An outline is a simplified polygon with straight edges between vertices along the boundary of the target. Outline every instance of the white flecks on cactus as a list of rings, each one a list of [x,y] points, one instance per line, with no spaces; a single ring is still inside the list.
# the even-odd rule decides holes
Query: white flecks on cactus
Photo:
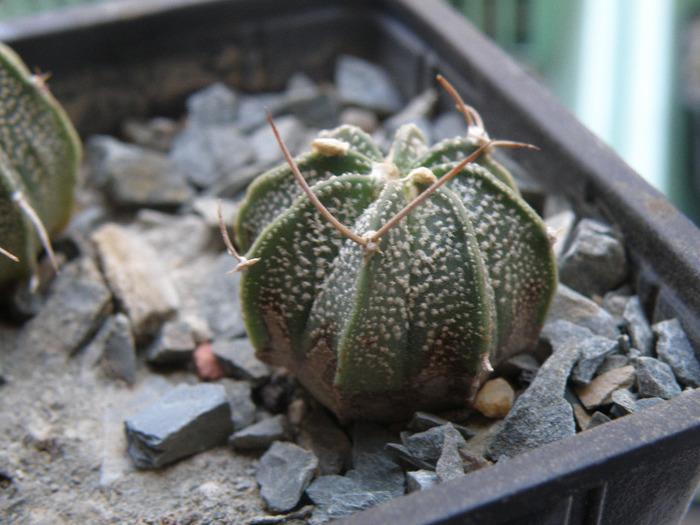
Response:
[[[508,172],[486,153],[467,165],[463,163],[480,147],[465,137],[447,140],[429,148],[421,131],[411,124],[400,127],[386,159],[365,132],[347,125],[321,134],[312,144],[312,152],[260,176],[250,188],[235,223],[237,242],[249,258],[261,258],[241,277],[241,294],[248,332],[260,360],[289,368],[308,389],[343,420],[360,419],[391,420],[405,418],[417,410],[440,410],[469,404],[489,371],[485,363],[498,363],[535,343],[557,283],[556,268],[544,224],[520,196]],[[310,187],[302,191],[292,174],[297,169]],[[319,205],[341,225],[333,226]],[[480,144],[487,152],[491,143]]]

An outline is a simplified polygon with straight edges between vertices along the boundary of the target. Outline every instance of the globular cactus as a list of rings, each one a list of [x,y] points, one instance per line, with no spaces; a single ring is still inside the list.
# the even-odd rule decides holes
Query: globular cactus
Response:
[[[390,421],[409,417],[416,410],[438,411],[468,405],[493,365],[535,344],[558,279],[548,234],[540,218],[521,197],[509,173],[490,156],[494,146],[516,144],[489,141],[475,111],[461,101],[443,80],[472,125],[467,136],[446,140],[429,148],[421,131],[413,125],[400,127],[386,159],[364,131],[347,125],[322,133],[311,145],[311,152],[292,160],[280,139],[288,163],[262,175],[250,186],[234,225],[236,242],[247,254],[239,259],[241,298],[246,326],[259,360],[288,368],[311,393],[344,421],[359,419]]]
[[[0,286],[31,275],[35,271],[37,253],[44,247],[54,263],[49,237],[64,227],[68,220],[73,206],[74,193],[81,156],[80,139],[63,109],[50,93],[41,74],[33,75],[14,51],[0,42]]]

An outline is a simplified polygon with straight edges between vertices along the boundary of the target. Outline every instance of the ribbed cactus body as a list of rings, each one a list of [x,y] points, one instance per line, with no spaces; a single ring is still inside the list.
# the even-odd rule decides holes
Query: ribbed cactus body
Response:
[[[235,224],[236,239],[248,258],[259,257],[261,261],[247,268],[241,279],[241,296],[248,333],[261,361],[289,368],[317,398],[344,420],[357,419],[394,420],[408,417],[414,410],[438,410],[467,405],[487,372],[486,361],[496,363],[534,344],[556,285],[556,270],[545,226],[520,196],[508,173],[486,153],[429,196],[378,240],[378,250],[370,253],[342,235],[320,214],[295,181],[289,166],[282,166],[259,177],[250,187]],[[343,224],[360,236],[376,231],[437,179],[478,148],[467,138],[450,139],[429,148],[421,132],[411,124],[398,131],[391,151],[385,159],[367,133],[348,125],[325,133],[312,144],[312,152],[297,158],[298,167],[322,203]]]
[[[81,146],[79,138],[64,111],[50,93],[41,75],[33,75],[14,52],[4,44],[0,44],[0,247],[18,258],[19,262],[0,255],[0,285],[33,273],[37,254],[42,246],[37,231],[37,218],[50,236],[64,227],[72,211],[74,189],[81,157]]]

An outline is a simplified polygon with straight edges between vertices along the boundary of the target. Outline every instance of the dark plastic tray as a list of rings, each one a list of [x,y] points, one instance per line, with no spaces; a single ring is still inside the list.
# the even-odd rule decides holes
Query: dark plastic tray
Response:
[[[280,90],[291,73],[302,70],[316,79],[330,80],[336,57],[341,53],[357,54],[383,64],[394,76],[408,98],[435,84],[435,74],[443,73],[466,99],[479,109],[492,136],[530,142],[543,149],[539,154],[517,155],[517,160],[547,188],[572,200],[578,215],[603,219],[623,231],[635,269],[636,285],[653,320],[678,316],[700,356],[700,231],[579,123],[526,72],[440,0],[157,0],[148,2],[125,0],[73,11],[0,24],[0,38],[14,47],[30,65],[52,73],[51,88],[69,111],[81,133],[115,132],[125,116],[182,113],[186,95],[219,79],[244,90]],[[696,390],[671,400],[434,488],[395,500],[346,519],[344,523],[380,524],[475,523],[659,524],[678,523],[700,479],[700,391]]]

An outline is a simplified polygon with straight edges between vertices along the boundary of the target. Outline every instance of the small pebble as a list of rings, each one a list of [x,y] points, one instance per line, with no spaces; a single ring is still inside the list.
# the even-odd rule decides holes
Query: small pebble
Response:
[[[211,343],[206,342],[198,345],[193,354],[193,359],[195,364],[197,376],[201,379],[207,381],[215,380],[227,376],[226,372],[219,360],[213,352]]]
[[[497,378],[488,381],[483,385],[479,391],[475,400],[474,407],[486,417],[501,419],[505,417],[512,407],[515,397],[515,393],[511,385],[504,378]]]

